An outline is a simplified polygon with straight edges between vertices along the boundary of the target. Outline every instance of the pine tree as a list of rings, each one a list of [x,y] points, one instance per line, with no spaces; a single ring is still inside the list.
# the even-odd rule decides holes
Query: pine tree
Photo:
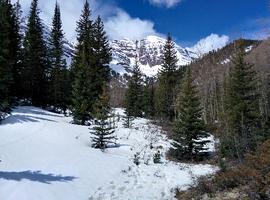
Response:
[[[10,17],[10,29],[9,33],[10,41],[10,54],[12,61],[12,70],[13,82],[11,86],[11,93],[13,97],[21,98],[22,96],[22,86],[21,88],[22,82],[21,74],[22,72],[22,34],[20,26],[21,22],[21,16],[22,14],[20,2],[18,0],[12,7],[11,3],[9,7]]]
[[[175,108],[174,103],[176,95],[176,91],[175,89],[177,82],[177,72],[176,74],[178,60],[175,48],[174,43],[170,34],[168,34],[167,40],[165,45],[164,47],[162,69],[159,71],[158,80],[157,97],[156,96],[157,104],[157,110],[158,114],[162,120],[169,121],[173,120],[173,119],[175,115]]]
[[[116,138],[113,134],[115,130],[114,129],[113,125],[110,120],[111,114],[110,116],[111,110],[111,109],[109,105],[108,89],[104,86],[102,95],[99,97],[99,101],[96,103],[94,108],[95,110],[95,125],[92,132],[90,133],[94,136],[91,137],[93,142],[92,147],[104,150],[104,149],[109,147],[110,144],[116,144]]]
[[[72,71],[74,75],[73,88],[73,107],[74,122],[80,124],[84,125],[86,121],[92,118],[94,113],[93,106],[98,96],[95,83],[96,77],[96,69],[94,65],[95,63],[95,59],[93,49],[94,42],[93,23],[91,19],[90,20],[91,14],[90,7],[88,1],[86,0],[84,6],[80,19],[77,23],[77,43],[75,55],[73,61]]]
[[[241,47],[238,52],[233,59],[234,66],[230,70],[225,90],[226,90],[225,109],[225,118],[224,118],[226,125],[226,137],[222,137],[221,144],[221,151],[223,154],[223,156],[232,157],[241,159],[247,151],[254,150],[256,146],[256,142],[258,138],[261,127],[259,104],[259,99],[257,73],[253,70],[253,66],[246,62],[244,58],[245,54],[245,50]]]
[[[200,101],[198,97],[198,93],[195,85],[194,87],[190,68],[188,69],[185,76],[181,89],[181,90],[177,104],[178,115],[174,123],[173,132],[173,139],[176,141],[172,144],[174,148],[172,150],[173,154],[176,158],[181,159],[194,159],[199,158],[200,155],[207,150],[206,144],[210,142],[206,138],[210,135],[206,131],[205,125],[202,119],[202,111],[200,105]]]
[[[31,100],[33,105],[40,106],[45,106],[47,101],[47,82],[48,62],[47,49],[45,42],[43,38],[43,28],[40,17],[39,18],[38,0],[33,0],[31,4],[30,13],[28,19],[27,28],[23,44],[24,48],[23,49],[23,75],[22,73],[24,92],[24,97]]]
[[[9,20],[11,16],[10,17],[9,6],[9,1],[4,0],[0,0],[0,15],[1,13],[0,27],[0,79],[0,120],[4,117],[5,113],[6,113],[10,111],[11,96],[10,88],[13,80],[12,77],[12,61],[10,58],[11,51],[9,47],[11,42],[9,37],[10,25]]]
[[[155,101],[154,97],[155,97],[154,79],[152,78],[146,78],[146,80],[143,92],[143,107],[144,115],[149,118],[153,118],[155,115]]]
[[[94,45],[93,45],[95,50],[94,53],[95,61],[94,68],[95,66],[96,80],[95,79],[96,90],[98,95],[102,93],[102,87],[104,83],[109,81],[110,73],[110,69],[109,64],[111,60],[111,49],[107,38],[106,33],[104,30],[104,25],[102,21],[100,16],[98,16],[98,17],[93,25],[94,29]]]
[[[52,28],[50,36],[50,56],[51,62],[50,85],[50,96],[52,105],[57,109],[58,108],[64,111],[67,109],[69,102],[69,88],[70,90],[69,83],[69,72],[66,65],[66,61],[64,57],[63,42],[64,36],[62,28],[62,26],[60,8],[58,4],[56,3],[55,7],[53,20],[52,24]]]
[[[125,97],[125,106],[127,114],[134,117],[142,117],[143,104],[143,100],[142,96],[143,92],[142,83],[142,74],[138,65],[138,60],[136,56],[136,61],[131,73],[133,73],[132,74],[128,83],[128,88]]]
[[[132,128],[133,124],[134,117],[130,114],[128,110],[126,109],[124,113],[125,114],[123,118],[124,120],[123,124],[124,128]]]

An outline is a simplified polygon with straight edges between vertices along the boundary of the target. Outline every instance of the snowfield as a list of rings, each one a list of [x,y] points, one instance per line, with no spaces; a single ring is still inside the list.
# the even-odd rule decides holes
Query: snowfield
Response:
[[[215,172],[216,168],[209,165],[188,165],[165,160],[164,155],[170,146],[170,142],[157,126],[151,125],[147,119],[135,119],[133,129],[122,128],[122,119],[116,123],[117,128],[115,133],[118,138],[119,147],[109,149],[104,152],[91,148],[90,134],[89,127],[75,125],[70,123],[72,118],[50,112],[34,107],[18,107],[0,126],[0,176],[0,200],[7,200],[129,200],[169,200],[174,199],[174,192],[175,188],[185,189],[191,184],[197,176],[204,175]],[[162,164],[153,164],[153,156],[159,149],[162,154]],[[135,153],[139,153],[140,163],[139,167],[132,162]],[[123,111],[116,108],[115,112],[123,116]]]

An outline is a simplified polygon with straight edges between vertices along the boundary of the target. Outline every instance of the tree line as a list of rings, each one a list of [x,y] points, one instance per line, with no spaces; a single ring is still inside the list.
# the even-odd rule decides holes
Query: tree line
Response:
[[[56,112],[61,112],[65,113],[68,109],[72,111],[73,118],[73,122],[81,125],[85,125],[91,120],[95,118],[97,127],[95,131],[97,139],[93,139],[95,148],[105,148],[108,142],[106,138],[113,138],[109,136],[113,133],[108,126],[107,121],[109,117],[110,108],[107,96],[110,78],[111,74],[109,66],[111,59],[111,51],[101,17],[99,16],[94,20],[92,19],[90,6],[87,0],[86,0],[76,29],[77,35],[77,40],[74,55],[71,66],[67,66],[64,49],[64,33],[62,28],[61,13],[59,4],[56,1],[49,38],[46,40],[44,33],[44,26],[39,15],[38,0],[32,0],[25,32],[21,31],[21,21],[22,13],[19,1],[13,5],[10,0],[1,0],[0,3],[0,68],[0,120],[4,118],[10,112],[12,107],[18,105],[31,105],[45,108],[49,108]]]
[[[126,121],[136,117],[146,116],[160,122],[164,126],[169,126],[171,131],[171,136],[174,141],[170,151],[170,155],[179,160],[198,160],[206,158],[209,156],[207,145],[209,141],[210,132],[219,139],[218,148],[218,153],[220,160],[226,159],[237,159],[241,161],[246,153],[257,150],[258,145],[270,138],[269,131],[269,117],[264,116],[269,108],[263,104],[261,81],[253,65],[249,64],[244,58],[247,53],[243,44],[238,46],[232,58],[232,66],[228,72],[224,74],[224,78],[223,83],[215,76],[215,95],[209,96],[210,101],[214,103],[215,107],[215,114],[211,113],[206,113],[202,108],[202,103],[194,77],[191,66],[178,66],[178,60],[171,35],[169,34],[163,49],[163,62],[156,82],[142,80],[140,69],[136,63],[133,68],[125,101],[126,113],[128,117]],[[216,117],[213,123],[206,122],[203,116],[211,115]]]

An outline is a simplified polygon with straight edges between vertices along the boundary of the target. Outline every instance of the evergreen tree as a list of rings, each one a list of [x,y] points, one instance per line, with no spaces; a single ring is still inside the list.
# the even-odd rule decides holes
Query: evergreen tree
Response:
[[[138,63],[137,57],[136,56],[136,61],[131,73],[133,73],[132,74],[128,83],[128,87],[125,98],[125,106],[127,114],[134,117],[142,117],[143,104],[142,100],[143,100],[142,96],[143,92],[142,83],[142,76]]]
[[[154,83],[154,79],[152,78],[147,78],[143,93],[143,110],[146,117],[151,118],[155,116],[155,103],[154,99],[155,95]]]
[[[95,52],[94,50],[95,63],[94,65],[95,69],[96,79],[95,81],[97,96],[102,93],[102,87],[104,83],[109,81],[110,73],[110,69],[109,64],[111,60],[111,50],[109,46],[109,43],[107,38],[106,33],[104,30],[104,25],[102,21],[100,16],[98,16],[98,17],[93,25],[94,29],[94,46]]]
[[[198,158],[201,154],[207,150],[207,148],[205,145],[210,142],[206,139],[209,135],[206,131],[204,123],[202,119],[202,113],[200,105],[200,101],[198,97],[198,93],[195,86],[194,87],[190,68],[188,69],[182,85],[181,90],[177,104],[178,115],[174,123],[173,132],[173,139],[176,141],[172,144],[174,148],[172,150],[173,154],[179,159],[185,159]]]
[[[24,93],[24,97],[31,99],[33,105],[40,106],[46,106],[47,97],[47,85],[48,59],[46,47],[45,43],[43,39],[43,28],[40,17],[39,18],[38,0],[33,0],[31,4],[30,13],[28,19],[27,28],[23,44],[24,48],[23,49],[23,68],[22,73]]]
[[[95,105],[94,110],[95,108],[95,125],[92,132],[90,133],[94,136],[92,136],[92,140],[93,142],[92,147],[97,148],[104,150],[106,148],[111,144],[116,144],[116,137],[112,134],[114,133],[114,129],[113,125],[110,120],[111,117],[110,112],[111,114],[111,109],[109,105],[109,100],[107,88],[104,85],[102,95],[100,95],[99,100]]]
[[[56,108],[58,108],[64,111],[67,109],[69,102],[69,72],[66,65],[66,61],[64,57],[63,42],[64,36],[62,28],[62,26],[60,8],[58,4],[56,3],[55,7],[53,20],[52,24],[52,28],[50,36],[50,57],[51,61],[50,86],[50,93],[51,101],[52,105]]]
[[[126,109],[124,114],[125,114],[123,118],[124,120],[123,124],[124,128],[131,128],[133,126],[133,122],[134,118],[133,115],[132,117],[128,110]]]
[[[9,37],[11,42],[10,43],[10,54],[12,61],[12,70],[13,82],[11,86],[11,93],[13,97],[21,98],[22,96],[22,86],[21,88],[22,82],[21,74],[22,72],[22,35],[20,27],[21,21],[21,16],[22,14],[20,2],[18,0],[12,7],[11,3],[9,7],[10,17],[10,23],[9,21],[10,26]]]
[[[12,83],[12,61],[10,58],[11,51],[10,50],[10,43],[11,43],[9,35],[10,27],[9,18],[10,20],[9,5],[9,1],[4,0],[0,0],[0,15],[1,13],[0,25],[0,77],[0,120],[4,117],[5,113],[9,112],[10,110],[11,96],[10,88]]]
[[[157,98],[156,96],[157,104],[157,111],[159,116],[164,120],[173,120],[173,119],[175,115],[175,107],[174,103],[176,95],[176,90],[175,90],[177,82],[177,64],[178,60],[176,52],[174,45],[174,43],[170,34],[168,34],[167,40],[165,46],[164,45],[163,57],[163,61],[161,70],[159,72],[158,79]]]
[[[97,91],[96,84],[96,76],[97,76],[95,64],[94,48],[93,48],[95,40],[94,39],[94,32],[93,23],[91,19],[90,20],[91,14],[90,7],[88,1],[86,0],[84,6],[81,17],[77,24],[77,43],[75,55],[73,61],[72,71],[74,75],[73,88],[73,102],[74,110],[73,114],[75,123],[85,124],[85,122],[93,117],[93,107],[99,95]]]
[[[234,56],[233,61],[234,65],[229,72],[229,76],[226,81],[226,88],[223,89],[226,91],[225,104],[224,103],[225,112],[225,116],[224,118],[226,130],[225,137],[221,137],[221,151],[224,156],[231,157],[235,157],[241,159],[247,151],[255,149],[261,126],[259,105],[259,101],[258,84],[256,72],[253,70],[253,66],[246,62],[244,58],[245,54],[245,50],[241,47],[236,55]]]

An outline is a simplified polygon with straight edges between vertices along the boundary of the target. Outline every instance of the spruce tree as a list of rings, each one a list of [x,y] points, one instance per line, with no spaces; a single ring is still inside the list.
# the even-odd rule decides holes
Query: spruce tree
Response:
[[[11,51],[10,50],[10,43],[11,43],[9,35],[10,27],[9,18],[10,20],[9,5],[9,1],[4,0],[0,0],[0,15],[1,13],[0,27],[0,79],[0,120],[4,117],[6,113],[10,111],[11,95],[10,89],[13,80],[12,75],[12,61],[10,58]]]
[[[131,73],[133,73],[132,74],[128,82],[128,88],[125,97],[125,106],[127,114],[134,117],[142,117],[143,105],[143,98],[142,93],[143,95],[142,80],[142,74],[138,65],[138,61],[136,57],[136,61]]]
[[[50,81],[50,96],[52,105],[57,109],[60,109],[64,111],[67,109],[69,102],[69,76],[69,72],[66,65],[66,61],[64,57],[64,52],[63,48],[64,40],[63,42],[64,36],[62,26],[60,8],[56,2],[54,13],[51,32],[50,37],[50,59],[51,64]]]
[[[163,52],[163,61],[161,70],[159,71],[158,78],[158,82],[157,95],[156,97],[157,103],[156,105],[158,114],[161,119],[167,121],[172,121],[175,115],[175,108],[174,103],[176,95],[176,90],[175,90],[177,82],[177,68],[178,68],[177,64],[178,62],[177,53],[175,49],[174,43],[170,34],[169,33],[167,39]]]
[[[77,23],[77,43],[75,55],[73,61],[72,71],[74,75],[73,88],[73,110],[74,122],[80,124],[85,125],[86,121],[92,118],[94,113],[93,106],[97,98],[98,93],[96,90],[95,79],[96,81],[96,69],[94,65],[95,63],[95,59],[93,50],[94,40],[93,21],[90,19],[91,15],[90,6],[87,0],[86,0],[84,6],[80,19]]]
[[[154,78],[146,78],[145,84],[143,92],[143,107],[144,115],[149,118],[153,118],[155,115],[155,101],[154,97],[155,97]]]
[[[38,0],[33,0],[31,4],[30,13],[28,19],[27,28],[23,44],[24,48],[23,49],[23,66],[22,75],[23,81],[24,97],[30,99],[33,105],[40,106],[45,106],[47,102],[47,85],[48,59],[45,41],[44,42],[43,35],[43,28],[39,14],[40,12],[38,8]]]
[[[94,44],[93,46],[95,50],[94,53],[95,61],[94,65],[95,69],[96,78],[95,82],[97,94],[98,95],[102,93],[102,87],[104,83],[109,81],[110,73],[110,69],[109,64],[111,60],[111,49],[107,38],[106,33],[104,30],[104,25],[102,21],[100,16],[98,16],[98,17],[93,25],[94,29]]]
[[[175,142],[172,143],[173,147],[172,152],[175,157],[179,159],[196,159],[207,150],[206,144],[210,142],[206,138],[210,135],[206,131],[205,125],[202,118],[202,110],[200,105],[200,101],[198,97],[198,93],[192,79],[191,71],[189,68],[187,71],[182,85],[177,104],[177,109],[178,115],[174,123],[173,130],[173,138]]]
[[[242,159],[244,155],[247,151],[255,149],[261,127],[260,111],[259,106],[259,99],[257,73],[253,70],[253,66],[246,62],[244,57],[246,52],[242,46],[238,51],[238,53],[234,56],[233,61],[234,66],[230,70],[229,75],[226,81],[226,88],[224,88],[226,96],[224,105],[225,109],[225,117],[224,117],[226,128],[227,126],[225,136],[221,138],[221,151],[224,156]]]
[[[92,147],[104,150],[104,149],[109,147],[110,144],[116,144],[116,138],[113,133],[115,132],[113,125],[110,120],[111,116],[111,109],[109,105],[109,101],[108,90],[106,86],[103,86],[103,92],[101,96],[100,94],[99,100],[95,105],[94,107],[95,111],[95,125],[92,132],[91,131],[92,137],[92,143],[93,141]]]
[[[123,124],[124,128],[132,128],[133,124],[134,117],[130,114],[128,110],[126,109],[124,113],[125,115],[123,117],[123,121],[124,119]]]
[[[22,82],[21,74],[22,72],[22,34],[20,26],[21,24],[21,16],[22,14],[20,2],[18,0],[13,7],[10,3],[9,7],[10,23],[9,21],[10,26],[9,37],[11,42],[10,43],[10,56],[12,60],[12,70],[13,82],[11,86],[11,93],[13,97],[13,98],[17,98],[17,99],[22,97],[22,86],[21,88]]]

